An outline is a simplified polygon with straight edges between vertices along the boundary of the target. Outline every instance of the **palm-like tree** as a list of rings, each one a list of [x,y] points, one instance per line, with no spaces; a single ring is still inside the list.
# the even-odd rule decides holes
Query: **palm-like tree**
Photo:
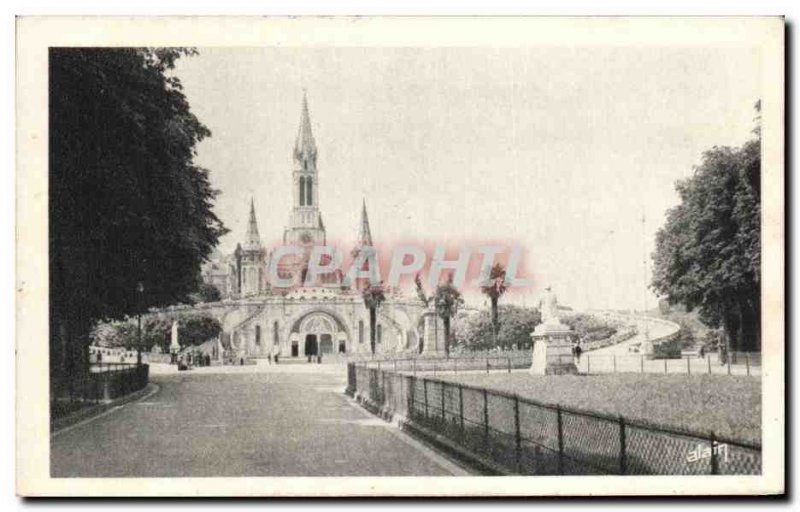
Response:
[[[445,284],[438,286],[433,297],[435,307],[437,314],[443,319],[445,339],[445,354],[449,358],[450,348],[450,321],[464,304],[463,296],[453,284],[453,278],[452,273]]]
[[[371,354],[375,355],[376,341],[377,310],[386,299],[382,283],[378,285],[372,285],[364,289],[363,294],[364,303],[370,314],[370,342]]]
[[[491,320],[493,332],[493,336],[496,337],[499,329],[498,314],[498,306],[499,298],[507,291],[507,287],[505,279],[506,271],[502,264],[497,263],[491,267],[488,281],[481,287],[482,293],[489,297],[491,304]]]

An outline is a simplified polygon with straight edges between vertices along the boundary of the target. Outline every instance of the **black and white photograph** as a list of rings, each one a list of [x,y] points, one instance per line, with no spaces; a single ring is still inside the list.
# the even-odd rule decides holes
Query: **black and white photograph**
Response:
[[[659,494],[772,494],[784,492],[783,18],[413,18],[115,19],[25,17],[18,19],[18,46],[31,54],[18,73],[18,132],[19,163],[18,222],[32,226],[17,238],[18,278],[31,293],[18,297],[17,366],[17,398],[18,492],[25,495],[420,496]],[[217,22],[223,36],[202,32]]]

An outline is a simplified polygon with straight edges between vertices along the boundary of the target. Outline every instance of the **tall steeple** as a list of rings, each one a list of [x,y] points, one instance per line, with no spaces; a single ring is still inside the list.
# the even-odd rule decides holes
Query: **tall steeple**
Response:
[[[284,231],[284,243],[295,243],[299,242],[305,245],[325,244],[325,230],[319,209],[319,181],[317,169],[317,148],[312,132],[307,96],[304,90],[301,111],[301,117],[293,152],[294,164],[292,174],[293,206],[290,216],[289,222]]]
[[[299,163],[308,162],[316,163],[317,150],[312,131],[308,106],[307,97],[304,89],[300,126],[299,126],[294,149],[294,157]],[[306,169],[308,167],[302,166]]]
[[[244,250],[257,250],[261,249],[261,240],[258,231],[254,205],[254,200],[251,196],[251,205],[247,230],[244,246]]]
[[[373,244],[369,223],[368,218],[365,200],[364,198],[362,201],[362,210],[360,228],[359,226],[358,244],[362,246],[372,246]]]

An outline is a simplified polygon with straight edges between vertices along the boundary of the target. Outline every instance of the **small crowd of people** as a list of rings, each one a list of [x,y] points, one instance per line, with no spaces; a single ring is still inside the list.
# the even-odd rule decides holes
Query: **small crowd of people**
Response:
[[[196,366],[200,367],[207,366],[211,366],[211,357],[209,354],[197,353],[190,353],[179,354],[177,358],[178,371],[189,370]]]

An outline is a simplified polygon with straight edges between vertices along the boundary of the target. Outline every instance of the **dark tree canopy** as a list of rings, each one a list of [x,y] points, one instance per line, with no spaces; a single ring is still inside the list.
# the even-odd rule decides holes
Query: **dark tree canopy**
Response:
[[[693,176],[677,183],[676,187],[682,203],[668,211],[666,225],[657,232],[652,287],[672,304],[681,303],[689,310],[697,308],[704,322],[713,327],[723,327],[733,348],[741,350],[760,350],[760,138],[755,138],[740,148],[715,147],[704,153],[701,165],[696,168]]]
[[[209,182],[207,171],[194,165],[195,145],[211,133],[190,110],[179,80],[167,74],[179,57],[195,53],[189,49],[82,48],[52,48],[49,57],[50,85],[49,135],[51,340],[62,358],[70,359],[83,349],[91,325],[95,320],[120,318],[156,306],[185,302],[198,285],[200,265],[226,230],[211,209],[216,195]]]

